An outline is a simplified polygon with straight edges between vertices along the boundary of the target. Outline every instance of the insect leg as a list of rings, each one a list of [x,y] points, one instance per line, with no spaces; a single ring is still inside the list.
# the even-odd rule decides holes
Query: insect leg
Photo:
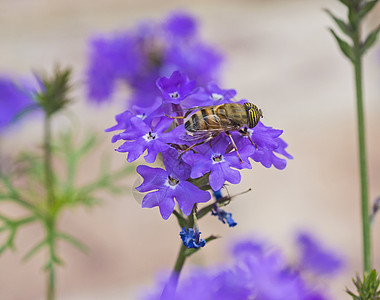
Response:
[[[167,117],[173,119],[183,119],[187,118],[188,115],[194,111],[194,109],[190,109],[192,110],[188,110],[185,114],[184,116],[177,116],[173,117],[166,114],[164,115]]]
[[[228,131],[225,131],[226,135],[229,137],[236,152],[239,158],[241,164],[242,162],[243,164],[243,160],[241,158],[235,143],[231,135]]]
[[[194,144],[182,152],[179,156],[180,159],[183,154],[197,146],[201,145],[208,142],[208,141],[212,141],[210,140],[215,137],[215,135],[211,135],[204,140],[195,144]]]
[[[245,136],[247,136],[249,140],[255,148],[255,149],[259,148],[257,146],[252,140],[250,136],[247,131],[247,128],[243,129],[245,130],[239,130],[239,134],[240,133]]]
[[[175,117],[167,115],[166,113],[165,116],[171,119],[185,119],[185,116],[175,116]]]

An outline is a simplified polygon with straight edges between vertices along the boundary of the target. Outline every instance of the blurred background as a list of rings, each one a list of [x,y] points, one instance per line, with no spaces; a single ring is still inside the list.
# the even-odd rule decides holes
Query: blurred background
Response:
[[[73,96],[77,101],[68,109],[77,115],[81,127],[79,135],[89,131],[103,135],[103,144],[98,153],[93,153],[83,167],[80,180],[86,181],[96,171],[100,155],[107,153],[113,156],[114,167],[126,163],[124,154],[114,152],[115,145],[110,142],[112,134],[104,134],[104,129],[114,125],[114,115],[123,111],[125,95],[117,95],[113,102],[97,107],[88,104],[83,86],[89,38],[95,34],[130,28],[140,21],[147,19],[161,20],[171,11],[179,9],[190,11],[199,19],[203,39],[223,51],[227,57],[222,73],[222,86],[238,90],[238,97],[248,99],[264,111],[264,124],[284,130],[283,139],[289,143],[288,150],[294,157],[285,170],[267,169],[258,164],[251,170],[244,170],[241,184],[228,186],[231,195],[252,187],[252,192],[240,196],[228,206],[239,226],[230,229],[215,218],[206,218],[200,221],[201,230],[205,236],[216,234],[224,237],[210,243],[190,259],[189,264],[209,265],[221,262],[228,256],[228,244],[239,237],[256,237],[267,240],[283,248],[290,260],[297,255],[294,245],[295,235],[300,230],[311,232],[326,245],[340,253],[347,260],[345,271],[329,284],[334,299],[348,299],[344,291],[346,286],[351,287],[351,278],[362,269],[360,210],[353,72],[350,64],[341,54],[327,28],[333,25],[322,9],[327,7],[341,17],[345,15],[344,7],[337,1],[288,0],[270,1],[202,1],[107,0],[94,1],[0,0],[0,73],[29,77],[34,70],[51,71],[56,63],[73,67],[75,87]],[[135,299],[136,291],[152,284],[158,271],[173,268],[179,245],[178,226],[174,218],[163,221],[157,209],[142,209],[129,192],[121,197],[104,197],[102,204],[90,209],[80,209],[64,215],[59,226],[85,243],[90,249],[90,254],[86,256],[70,246],[59,243],[59,250],[66,263],[64,267],[58,268],[57,299],[68,300],[91,299]],[[0,258],[0,300],[44,299],[45,275],[42,269],[45,253],[41,253],[23,265],[21,258],[42,235],[40,226],[31,226],[21,232],[16,241],[18,252],[5,252]],[[364,59],[364,83],[369,175],[369,192],[371,201],[380,195],[380,49],[378,43]],[[2,136],[1,151],[9,156],[27,148],[36,151],[41,148],[42,124],[38,118],[26,121]],[[380,220],[377,219],[373,229],[374,268],[380,269]],[[370,16],[363,29],[367,32],[375,26],[380,18],[380,5]],[[63,117],[53,124],[55,131],[68,125],[67,118]],[[137,177],[132,174],[125,182],[125,186],[131,187]],[[14,207],[6,207],[13,212],[17,214]]]

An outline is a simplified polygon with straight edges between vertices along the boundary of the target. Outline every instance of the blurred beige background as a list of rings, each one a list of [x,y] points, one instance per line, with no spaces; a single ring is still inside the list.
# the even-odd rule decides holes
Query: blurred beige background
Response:
[[[294,236],[297,230],[308,230],[347,258],[347,266],[343,274],[331,283],[331,293],[335,299],[348,299],[344,292],[346,286],[351,286],[351,277],[361,270],[361,234],[356,134],[356,117],[351,66],[339,52],[335,42],[326,29],[333,24],[322,10],[326,6],[343,18],[345,9],[336,1],[289,0],[269,1],[138,1],[106,0],[96,1],[0,0],[0,72],[29,76],[31,70],[51,70],[56,62],[73,66],[77,85],[74,95],[80,101],[69,109],[79,114],[83,132],[87,130],[98,131],[101,136],[104,129],[114,124],[114,115],[121,112],[122,100],[100,109],[88,106],[81,83],[86,62],[87,40],[93,34],[131,27],[137,21],[148,18],[161,19],[174,9],[186,9],[195,14],[201,22],[203,38],[223,50],[227,56],[223,78],[224,87],[237,89],[239,97],[250,99],[264,111],[266,125],[284,129],[284,138],[289,144],[289,151],[295,158],[285,170],[267,169],[258,164],[253,170],[244,170],[242,182],[229,188],[231,195],[251,187],[253,191],[240,197],[229,206],[239,226],[229,229],[212,217],[199,222],[204,235],[217,234],[224,237],[209,244],[190,260],[190,264],[210,264],[220,262],[227,256],[226,246],[234,237],[254,236],[266,239],[284,248],[290,259],[294,258]],[[179,245],[178,227],[173,217],[164,222],[156,209],[141,209],[131,195],[104,199],[103,204],[92,209],[81,209],[65,214],[59,226],[85,242],[92,251],[86,256],[66,244],[59,244],[59,250],[67,265],[58,270],[58,300],[134,299],[135,291],[152,283],[156,272],[173,266]],[[42,235],[41,227],[31,226],[17,237],[17,253],[7,252],[0,257],[0,300],[44,299],[45,275],[41,269],[45,257],[42,252],[24,265],[20,260],[23,255]],[[380,52],[379,44],[367,54],[364,63],[364,78],[370,193],[371,200],[380,195]],[[12,131],[2,141],[3,152],[13,153],[25,148],[38,150],[41,140],[41,126],[37,119]],[[83,182],[90,178],[101,154],[106,153],[113,155],[115,166],[125,163],[124,155],[113,151],[114,147],[110,142],[111,135],[104,135],[104,145],[100,151],[90,156],[81,175]],[[374,266],[380,270],[380,216],[375,223],[373,233]],[[373,28],[380,18],[380,7],[371,15],[364,29]],[[67,120],[63,117],[54,124],[57,130],[68,125]],[[136,177],[131,176],[124,184],[131,187]]]

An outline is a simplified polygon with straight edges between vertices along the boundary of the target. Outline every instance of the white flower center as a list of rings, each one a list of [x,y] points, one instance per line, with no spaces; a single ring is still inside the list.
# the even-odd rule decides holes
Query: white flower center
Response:
[[[224,156],[220,154],[215,154],[212,156],[213,164],[220,163],[224,161]]]
[[[143,137],[147,142],[149,142],[157,138],[159,136],[155,133],[150,132],[143,136]]]
[[[212,93],[210,96],[210,100],[211,99],[215,101],[220,101],[224,99],[224,96],[220,94],[216,93]]]
[[[173,177],[172,178],[169,174],[167,181],[166,179],[165,185],[171,188],[171,189],[175,189],[177,185],[178,185],[180,181],[177,179]]]
[[[172,93],[169,93],[169,95],[172,99],[176,99],[180,98],[180,94],[176,91]]]
[[[144,113],[137,115],[136,116],[142,120],[143,120],[148,116]]]

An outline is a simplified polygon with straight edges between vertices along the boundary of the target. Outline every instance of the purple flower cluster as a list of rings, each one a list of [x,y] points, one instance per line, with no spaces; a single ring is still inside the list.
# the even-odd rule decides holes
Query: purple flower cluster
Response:
[[[237,94],[235,90],[219,88],[216,84],[209,83],[204,86],[200,85],[181,72],[176,71],[169,77],[162,77],[157,79],[156,84],[161,96],[151,101],[152,105],[145,108],[133,106],[131,110],[126,111],[116,116],[117,124],[106,131],[122,130],[114,135],[112,141],[125,141],[115,150],[127,154],[127,162],[133,162],[146,152],[144,158],[146,162],[151,163],[155,162],[159,154],[163,158],[164,168],[154,168],[143,165],[137,166],[137,171],[145,180],[136,190],[146,193],[141,206],[150,208],[158,206],[163,219],[168,219],[173,212],[176,200],[181,211],[188,216],[192,211],[194,204],[207,202],[211,197],[210,193],[205,190],[210,188],[215,191],[220,190],[226,182],[237,184],[242,179],[239,170],[246,168],[252,168],[251,162],[258,162],[267,167],[274,166],[279,169],[283,169],[286,165],[286,158],[292,158],[284,149],[288,146],[280,137],[282,131],[265,126],[260,122],[252,129],[247,129],[245,134],[239,133],[238,129],[230,132],[238,148],[234,149],[231,138],[221,131],[214,136],[209,136],[210,131],[202,131],[202,135],[192,136],[185,127],[186,120],[193,117],[199,108],[193,108],[206,104],[214,107],[228,103],[246,103],[246,100],[236,101],[232,98]],[[236,225],[231,216],[215,206],[214,212],[223,222],[227,222],[231,226]],[[206,186],[197,186],[190,182],[201,177],[208,178]],[[239,159],[238,152],[243,160]]]
[[[184,278],[180,282],[176,292],[162,296],[162,286],[153,291],[146,293],[141,299],[147,300],[202,299],[200,300],[222,299],[229,299],[246,300],[250,299],[261,300],[281,300],[285,299],[300,300],[324,300],[329,299],[326,294],[326,287],[321,292],[321,287],[317,287],[307,280],[309,276],[293,265],[288,263],[285,257],[279,249],[271,247],[252,241],[242,241],[234,246],[233,252],[234,262],[232,265],[224,265],[217,267],[199,268],[194,270]],[[326,250],[324,255],[319,262],[324,265],[330,265],[329,271],[319,275],[333,275],[342,268],[335,264],[336,255]],[[316,239],[304,234],[303,236],[313,240]],[[314,250],[310,248],[311,252],[310,255],[314,255]],[[301,268],[303,259],[301,259]]]
[[[155,82],[157,78],[170,75],[174,70],[180,69],[198,82],[204,84],[211,80],[216,80],[222,61],[222,55],[212,47],[200,40],[198,29],[198,24],[194,17],[184,12],[174,12],[167,17],[165,21],[159,23],[151,21],[144,22],[132,30],[120,31],[109,36],[101,35],[91,38],[89,50],[89,60],[87,71],[88,94],[90,99],[96,102],[103,102],[110,98],[115,89],[116,83],[121,82],[129,88],[131,92],[130,100],[135,104],[145,107],[150,106],[160,94],[155,87]],[[164,78],[161,86],[165,86]]]
[[[9,126],[15,122],[23,111],[24,111],[35,103],[33,99],[33,90],[25,84],[18,84],[13,81],[7,77],[0,77],[0,134]]]

